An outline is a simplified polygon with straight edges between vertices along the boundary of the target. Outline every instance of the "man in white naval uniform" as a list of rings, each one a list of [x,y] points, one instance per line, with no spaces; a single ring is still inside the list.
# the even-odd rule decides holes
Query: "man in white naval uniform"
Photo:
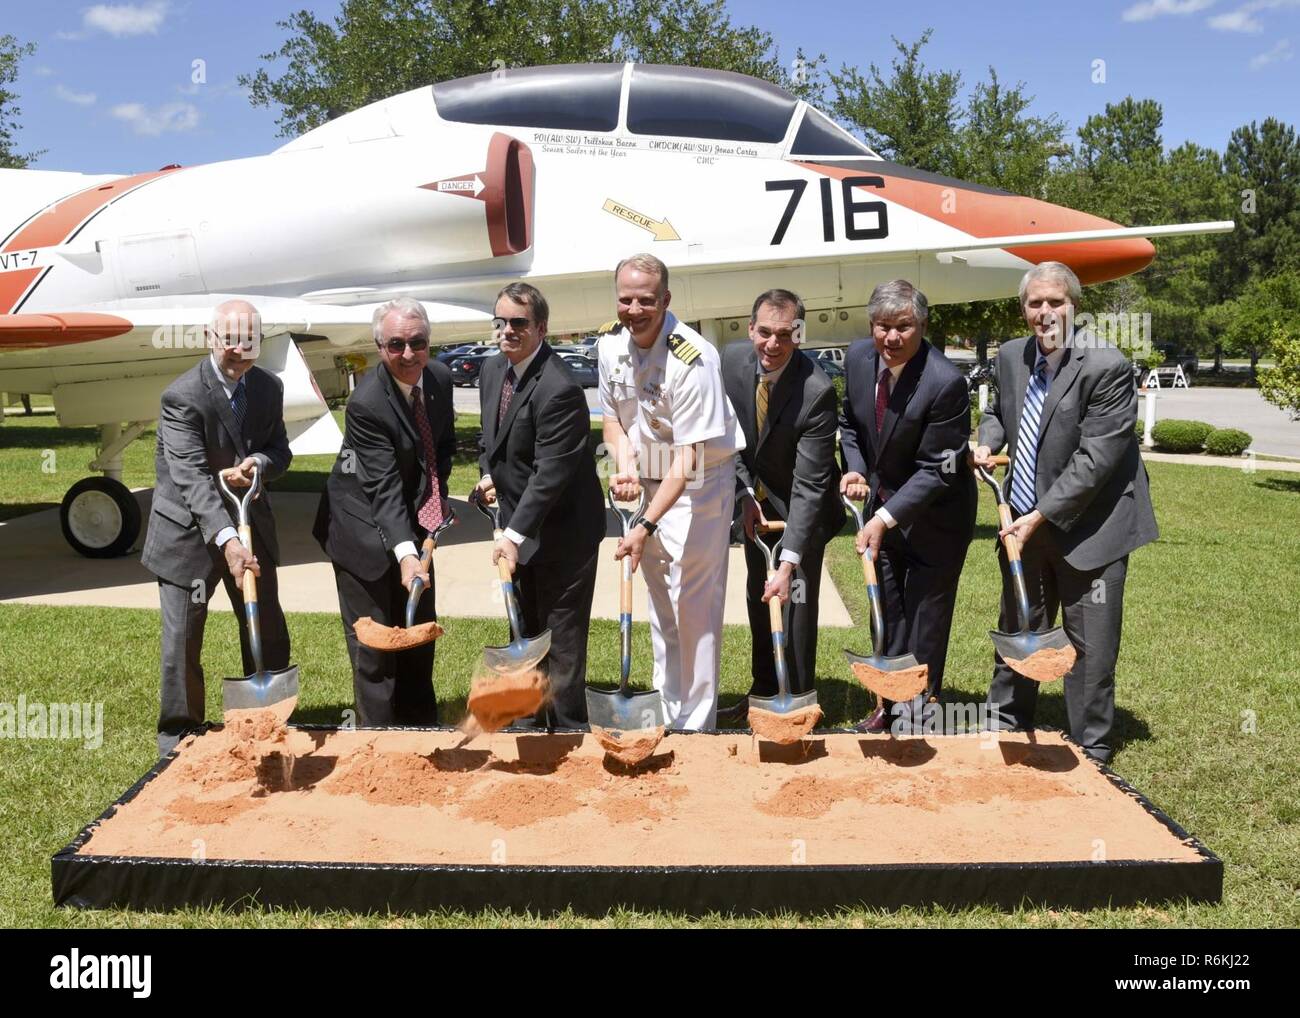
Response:
[[[620,542],[616,558],[630,555],[634,569],[644,563],[654,655],[653,683],[663,696],[666,721],[671,729],[714,729],[716,721],[724,597],[735,492],[734,455],[744,447],[743,431],[724,391],[718,351],[669,312],[668,268],[654,256],[642,254],[621,261],[615,275],[619,323],[599,339],[598,354],[604,442],[617,467],[610,484],[618,499],[636,499],[644,483],[648,501],[643,523]]]

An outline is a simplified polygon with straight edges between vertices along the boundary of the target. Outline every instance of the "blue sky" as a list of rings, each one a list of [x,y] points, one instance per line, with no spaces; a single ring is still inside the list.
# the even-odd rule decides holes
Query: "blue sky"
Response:
[[[935,33],[924,54],[930,67],[960,70],[968,87],[995,67],[1004,81],[1024,81],[1039,113],[1056,112],[1074,129],[1089,115],[1129,94],[1162,102],[1166,146],[1190,140],[1222,150],[1233,127],[1270,116],[1300,124],[1300,0],[1124,0],[1064,5],[1045,0],[974,3],[868,3],[861,0],[728,0],[733,19],[771,30],[787,61],[801,45],[808,54],[825,53],[832,68],[844,63],[887,66],[893,54],[891,34],[909,42],[930,26]],[[17,86],[22,104],[21,150],[46,149],[37,167],[121,173],[263,153],[280,144],[272,110],[252,108],[234,82],[238,73],[256,70],[261,54],[277,49],[284,36],[274,22],[305,6],[327,17],[338,11],[338,0],[286,2],[282,0],[138,0],[134,4],[0,0],[0,31],[37,44],[37,54],[24,62]]]

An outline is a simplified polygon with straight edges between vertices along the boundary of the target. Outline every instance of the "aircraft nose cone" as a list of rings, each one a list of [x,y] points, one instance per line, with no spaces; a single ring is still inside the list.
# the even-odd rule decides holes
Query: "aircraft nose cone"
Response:
[[[1139,271],[1151,263],[1155,255],[1154,245],[1144,237],[1123,239],[1007,248],[1008,252],[1029,262],[1059,261],[1070,266],[1083,284],[1087,285],[1119,278]],[[1006,233],[1053,233],[1117,228],[1121,225],[1086,213],[1034,199],[1010,197],[1004,200],[1011,204],[1032,203],[1032,207],[1008,209],[1007,225],[1020,224],[1014,229],[1006,229]]]

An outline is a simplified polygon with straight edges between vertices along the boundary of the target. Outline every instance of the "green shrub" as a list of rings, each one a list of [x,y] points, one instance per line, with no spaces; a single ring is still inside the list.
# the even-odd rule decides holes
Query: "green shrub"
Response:
[[[1240,456],[1251,444],[1253,439],[1250,434],[1238,429],[1227,428],[1213,430],[1205,441],[1206,452],[1214,455],[1234,457]]]
[[[1145,423],[1143,418],[1137,418],[1135,422],[1135,433],[1138,439],[1143,440],[1145,433]]]
[[[1205,422],[1174,419],[1158,421],[1152,430],[1152,436],[1157,448],[1162,451],[1176,453],[1189,453],[1201,451],[1209,434],[1215,429]]]

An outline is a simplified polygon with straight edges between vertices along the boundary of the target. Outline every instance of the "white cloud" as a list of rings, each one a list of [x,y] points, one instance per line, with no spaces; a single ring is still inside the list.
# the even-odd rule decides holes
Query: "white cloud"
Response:
[[[1147,21],[1165,15],[1184,15],[1198,12],[1211,6],[1216,0],[1143,0],[1122,12],[1122,20],[1129,22]]]
[[[1231,31],[1247,33],[1261,33],[1264,27],[1262,21],[1254,16],[1260,12],[1279,9],[1300,7],[1300,0],[1253,0],[1234,10],[1208,18],[1207,23],[1211,28],[1222,31]]]
[[[97,99],[96,94],[92,92],[80,93],[74,91],[59,83],[54,90],[57,97],[62,100],[76,105],[87,106],[94,105]]]
[[[39,77],[51,77],[54,73],[53,68],[45,65],[38,65],[33,70],[34,74]]]
[[[86,9],[82,16],[83,28],[99,30],[116,37],[157,34],[168,12],[169,0],[152,0],[143,4],[97,4]]]
[[[1249,65],[1252,70],[1258,70],[1270,64],[1292,59],[1294,52],[1289,39],[1281,39],[1270,49],[1251,58]]]
[[[186,102],[173,102],[151,109],[139,103],[127,103],[114,106],[111,111],[112,116],[129,124],[137,134],[155,136],[170,132],[182,132],[194,129],[199,123],[199,112],[195,106]]]

